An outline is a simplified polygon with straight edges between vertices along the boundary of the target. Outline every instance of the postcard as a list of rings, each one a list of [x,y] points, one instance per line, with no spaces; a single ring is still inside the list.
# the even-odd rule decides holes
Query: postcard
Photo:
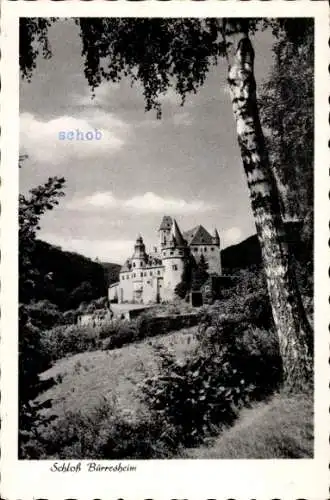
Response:
[[[33,2],[2,2],[1,115],[1,334],[1,447],[2,497],[7,500],[230,500],[322,500],[328,496],[329,432],[329,245],[328,7],[326,2],[151,1]]]

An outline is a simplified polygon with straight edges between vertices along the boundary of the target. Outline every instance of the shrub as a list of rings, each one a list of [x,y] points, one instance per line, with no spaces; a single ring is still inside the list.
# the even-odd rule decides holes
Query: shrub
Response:
[[[232,423],[236,416],[237,409],[248,396],[249,391],[243,379],[238,380],[239,374],[221,357],[211,356],[195,356],[184,362],[177,361],[172,354],[158,347],[161,362],[160,367],[160,374],[145,379],[139,387],[142,392],[142,398],[153,414],[171,429],[175,431],[176,438],[184,446],[191,446],[201,441],[205,435],[218,428],[218,424],[227,425]]]
[[[159,358],[159,374],[146,378],[139,384],[140,398],[149,408],[156,420],[161,420],[163,425],[175,433],[177,441],[184,446],[193,446],[203,440],[206,436],[219,431],[219,427],[231,425],[237,416],[239,409],[253,400],[266,397],[278,386],[281,372],[277,344],[270,334],[261,330],[253,329],[248,325],[240,325],[239,330],[236,324],[214,325],[210,322],[206,322],[201,325],[198,335],[199,344],[197,348],[185,361],[177,360],[174,355],[163,346],[156,346]]]
[[[78,316],[79,316],[79,312],[75,310],[68,310],[63,313],[63,323],[69,325],[76,324]]]
[[[101,325],[99,334],[101,339],[104,339],[102,343],[102,349],[110,349],[119,348],[126,344],[134,341],[137,337],[136,323],[128,321],[122,320],[117,320],[102,326]]]
[[[52,329],[42,333],[41,340],[43,351],[48,354],[49,358],[53,361],[69,355],[76,354],[81,352],[95,350],[100,348],[99,329],[89,326],[65,325],[63,326],[58,326]]]
[[[31,319],[31,322],[37,327],[42,329],[46,328],[50,328],[57,324],[63,322],[63,317],[57,306],[48,300],[42,300],[35,302],[31,302],[30,304],[26,305],[26,309]]]
[[[133,421],[118,411],[116,402],[105,399],[92,409],[88,408],[75,412],[69,411],[63,417],[59,418],[50,425],[44,428],[35,453],[39,453],[38,458],[84,459],[131,459],[164,458],[172,455],[171,446],[161,437],[164,430],[158,422],[152,422],[145,415],[141,415]]]
[[[179,298],[184,299],[186,296],[189,290],[188,285],[186,282],[181,281],[175,288],[174,292]]]

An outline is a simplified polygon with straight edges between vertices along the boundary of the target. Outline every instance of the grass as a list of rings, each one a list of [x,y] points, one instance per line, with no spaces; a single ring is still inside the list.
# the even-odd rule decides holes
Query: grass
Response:
[[[279,393],[268,402],[258,404],[252,408],[243,410],[239,419],[234,426],[224,432],[217,438],[205,446],[188,450],[183,454],[185,458],[212,459],[252,459],[313,458],[313,403],[312,396],[307,394],[299,394],[288,396]]]
[[[141,404],[136,396],[136,385],[148,374],[156,373],[158,369],[157,359],[152,346],[158,343],[166,346],[173,350],[178,358],[182,358],[196,346],[195,332],[197,327],[191,327],[179,331],[149,339],[109,351],[96,351],[80,353],[57,361],[52,367],[40,376],[44,380],[53,378],[57,383],[39,397],[40,402],[51,398],[52,407],[44,411],[48,414],[53,414],[60,417],[64,416],[68,411],[79,411],[86,408],[91,411],[105,399],[109,401],[115,399],[120,411],[126,419],[133,420]]]

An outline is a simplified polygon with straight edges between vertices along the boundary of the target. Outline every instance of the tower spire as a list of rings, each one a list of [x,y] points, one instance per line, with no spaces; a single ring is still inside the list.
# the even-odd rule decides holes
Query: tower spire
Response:
[[[186,242],[183,237],[178,225],[175,219],[173,219],[173,221],[171,231],[171,242],[173,242],[174,246],[181,247],[182,247],[186,246]]]
[[[220,239],[219,234],[216,228],[214,229],[213,240],[215,245],[218,246],[220,245]]]

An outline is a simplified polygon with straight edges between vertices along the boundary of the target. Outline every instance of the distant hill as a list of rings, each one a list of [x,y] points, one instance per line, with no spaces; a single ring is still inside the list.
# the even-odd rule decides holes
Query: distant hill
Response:
[[[257,235],[253,235],[238,244],[230,246],[226,248],[221,251],[221,256],[222,266],[225,272],[229,272],[235,269],[240,269],[249,267],[253,265],[257,265],[257,266],[261,264],[261,252],[260,245],[258,240]]]
[[[31,260],[32,268],[36,270],[35,286],[33,292],[33,299],[38,300],[47,299],[58,306],[62,310],[76,309],[82,301],[88,302],[94,299],[107,295],[107,288],[110,283],[117,281],[120,267],[118,264],[113,264],[109,263],[103,264],[99,263],[77,253],[65,251],[58,247],[41,240],[37,240],[35,248],[31,256]]]
[[[38,300],[46,299],[55,304],[63,311],[78,308],[81,302],[87,302],[107,295],[107,289],[110,284],[118,281],[121,265],[107,262],[96,262],[80,254],[63,250],[42,240],[37,240],[35,249],[31,256],[32,268],[36,270],[35,283],[33,291],[33,299]],[[221,251],[222,265],[225,273],[229,273],[233,270],[261,264],[261,253],[256,234],[238,244],[228,247]]]
[[[114,263],[110,263],[100,262],[101,266],[103,267],[105,271],[105,275],[107,283],[108,286],[113,283],[117,282],[119,279],[119,272],[122,266],[118,264]]]

